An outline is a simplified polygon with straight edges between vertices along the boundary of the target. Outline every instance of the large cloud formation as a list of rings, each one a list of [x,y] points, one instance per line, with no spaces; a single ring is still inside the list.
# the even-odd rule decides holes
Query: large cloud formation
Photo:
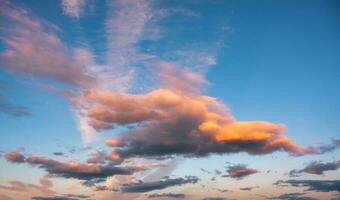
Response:
[[[207,83],[200,75],[189,70],[184,70],[168,63],[160,63],[161,73],[159,71],[160,87],[144,94],[131,94],[116,92],[109,92],[93,90],[89,90],[74,98],[73,105],[77,108],[84,110],[89,124],[98,131],[110,129],[120,125],[128,125],[133,128],[125,133],[121,137],[110,140],[106,143],[114,149],[114,155],[121,158],[145,156],[162,156],[176,154],[195,156],[203,156],[213,153],[229,153],[246,152],[250,154],[267,154],[278,150],[282,150],[294,155],[317,152],[315,148],[304,148],[295,144],[282,133],[287,129],[284,125],[261,121],[250,121],[242,122],[238,121],[229,113],[228,108],[214,98],[200,94],[201,88]]]
[[[202,89],[207,83],[202,75],[158,59],[155,74],[148,74],[156,77],[157,83],[150,92],[135,94],[123,92],[112,92],[111,87],[118,84],[112,80],[120,79],[121,75],[114,77],[110,75],[116,75],[109,66],[97,64],[92,54],[88,50],[80,48],[76,49],[70,48],[61,41],[56,33],[60,29],[52,24],[32,17],[27,10],[13,6],[8,1],[4,1],[0,6],[2,18],[6,19],[3,42],[7,48],[0,54],[4,69],[55,80],[68,84],[77,88],[77,92],[66,95],[70,100],[78,118],[81,130],[88,134],[84,136],[84,140],[91,140],[93,129],[100,131],[113,128],[120,125],[134,126],[134,128],[117,139],[119,146],[114,148],[111,160],[130,157],[149,156],[161,156],[178,154],[192,156],[203,156],[213,153],[229,153],[246,152],[250,154],[267,154],[280,149],[294,155],[299,155],[307,153],[320,153],[331,150],[332,146],[318,150],[314,148],[305,148],[298,146],[283,134],[286,129],[285,125],[261,121],[237,121],[230,113],[227,107],[213,97],[202,95]],[[125,54],[115,54],[123,49],[131,49],[143,32],[146,23],[150,17],[141,18],[137,16],[144,16],[150,9],[146,2],[141,0],[135,5],[136,12],[118,12],[115,20],[109,20],[107,24],[110,34],[113,30],[110,27],[121,23],[121,14],[128,13],[131,19],[138,19],[138,31],[132,36],[123,40],[116,40],[125,33],[113,34],[115,39],[110,40],[108,58],[115,58],[111,63],[118,63],[120,57],[125,59]],[[131,8],[121,1],[123,8]],[[120,66],[125,67],[125,60]],[[125,29],[130,30],[130,25]]]

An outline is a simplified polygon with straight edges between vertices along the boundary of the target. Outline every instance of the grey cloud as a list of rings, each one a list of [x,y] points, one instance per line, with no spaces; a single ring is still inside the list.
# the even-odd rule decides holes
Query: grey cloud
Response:
[[[127,184],[123,185],[122,190],[122,192],[138,193],[164,189],[169,187],[178,186],[191,183],[192,184],[196,184],[199,180],[197,177],[193,176],[187,176],[184,178],[177,178],[173,179],[169,178],[165,179],[161,179],[160,181],[150,182],[142,182],[142,181],[135,183]]]
[[[276,197],[268,197],[265,199],[276,200],[318,200],[316,199],[311,197],[305,196],[304,197],[305,193],[285,193],[287,194],[282,194]]]
[[[283,186],[301,187],[305,187],[307,191],[327,192],[336,191],[336,192],[340,192],[340,180],[284,180],[280,180],[276,182],[275,181],[274,185]]]
[[[181,199],[185,197],[185,195],[180,193],[164,193],[162,194],[154,194],[148,195],[148,198],[170,198]]]

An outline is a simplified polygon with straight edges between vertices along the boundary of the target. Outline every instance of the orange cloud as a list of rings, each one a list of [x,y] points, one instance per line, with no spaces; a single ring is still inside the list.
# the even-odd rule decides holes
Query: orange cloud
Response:
[[[228,173],[227,177],[235,178],[239,179],[259,172],[258,170],[251,168],[249,168],[243,165],[237,165],[233,166],[229,166],[227,171]]]
[[[25,157],[18,151],[13,151],[5,155],[6,160],[7,160],[14,163],[21,163],[25,161]]]
[[[144,94],[133,94],[92,90],[88,90],[73,99],[75,107],[80,107],[85,110],[84,115],[91,126],[97,130],[111,129],[118,125],[138,125],[118,138],[111,139],[106,141],[107,145],[115,148],[113,156],[121,158],[132,156],[149,156],[181,154],[205,155],[211,153],[222,153],[245,152],[253,154],[264,154],[279,150],[283,150],[295,155],[315,152],[314,148],[304,148],[295,144],[282,133],[287,129],[284,125],[261,121],[239,122],[229,112],[227,107],[214,98],[200,94],[199,90],[206,82],[200,75],[188,70],[182,70],[170,64],[161,67],[164,71],[160,72],[161,87]]]

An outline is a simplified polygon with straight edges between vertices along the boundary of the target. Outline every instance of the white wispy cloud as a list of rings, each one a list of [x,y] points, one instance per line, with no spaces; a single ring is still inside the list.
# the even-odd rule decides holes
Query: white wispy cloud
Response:
[[[83,9],[85,6],[87,2],[87,0],[61,0],[61,6],[63,10],[64,13],[70,16],[75,18],[79,18],[81,14]]]

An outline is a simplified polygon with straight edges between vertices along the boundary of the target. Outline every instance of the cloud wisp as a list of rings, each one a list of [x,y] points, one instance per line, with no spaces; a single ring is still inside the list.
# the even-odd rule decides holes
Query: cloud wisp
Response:
[[[105,165],[97,165],[83,164],[72,161],[68,162],[62,162],[51,159],[45,157],[35,156],[30,156],[26,157],[20,153],[15,151],[9,153],[5,156],[8,161],[15,163],[26,163],[32,166],[35,166],[39,168],[43,169],[51,175],[67,178],[72,178],[84,181],[83,184],[91,186],[96,183],[105,181],[107,177],[115,175],[130,175],[134,173],[136,169],[128,167],[121,167]]]
[[[181,193],[163,193],[161,194],[154,194],[148,195],[148,198],[168,198],[181,199],[185,198],[185,195]]]
[[[87,0],[61,0],[61,6],[65,14],[78,19],[82,13],[85,6],[87,2]]]
[[[38,184],[26,183],[19,181],[8,181],[6,185],[0,185],[0,189],[3,190],[7,190],[15,192],[25,192],[38,191],[43,194],[47,194],[52,195],[56,193],[52,190],[51,189],[51,188],[53,185],[51,181],[45,177],[44,177],[40,179],[40,183]]]
[[[64,194],[66,195],[50,196],[40,196],[32,197],[32,200],[86,200],[91,199],[91,196],[89,195],[78,195],[68,194]]]
[[[254,189],[259,188],[259,186],[252,186],[250,187],[245,187],[239,188],[240,190],[245,191],[252,191]]]
[[[10,72],[17,72],[44,78],[51,78],[55,80],[70,84],[74,86],[89,88],[94,86],[96,81],[92,75],[90,70],[85,68],[77,59],[77,53],[63,44],[55,33],[59,31],[59,28],[53,24],[32,17],[28,11],[22,8],[15,7],[7,1],[3,1],[0,5],[1,14],[1,18],[6,19],[5,28],[0,31],[7,37],[2,37],[2,41],[6,46],[6,50],[0,53],[0,57],[2,61],[1,67]]]
[[[241,179],[247,176],[257,173],[259,173],[259,171],[255,169],[247,167],[248,166],[242,165],[231,165],[233,166],[229,166],[227,170],[228,174],[229,175],[225,175],[225,176],[238,179]]]
[[[293,177],[296,177],[301,175],[301,173],[305,173],[317,175],[322,175],[327,171],[333,171],[338,169],[339,167],[340,169],[340,161],[335,161],[337,162],[330,162],[326,163],[318,162],[312,162],[309,164],[304,168],[300,170],[295,169],[290,171],[289,175]]]
[[[305,196],[305,193],[285,193],[287,194],[283,194],[276,197],[269,197],[265,199],[278,200],[318,200],[316,199],[311,197]]]
[[[6,85],[6,83],[2,81],[0,81],[0,113],[4,113],[4,114],[12,116],[17,117],[29,116],[31,113],[30,109],[28,107],[21,105],[16,105],[8,102],[4,95],[7,90]]]
[[[142,181],[134,183],[126,184],[121,188],[121,191],[127,193],[139,193],[148,192],[156,190],[159,190],[175,186],[180,186],[186,184],[194,184],[198,182],[199,180],[200,179],[194,176],[187,176],[184,178],[164,178],[158,181],[150,182],[144,182]]]
[[[280,180],[276,182],[275,181],[274,185],[283,186],[301,187],[305,187],[307,191],[327,192],[333,192],[331,191],[340,192],[340,180],[284,180]]]

